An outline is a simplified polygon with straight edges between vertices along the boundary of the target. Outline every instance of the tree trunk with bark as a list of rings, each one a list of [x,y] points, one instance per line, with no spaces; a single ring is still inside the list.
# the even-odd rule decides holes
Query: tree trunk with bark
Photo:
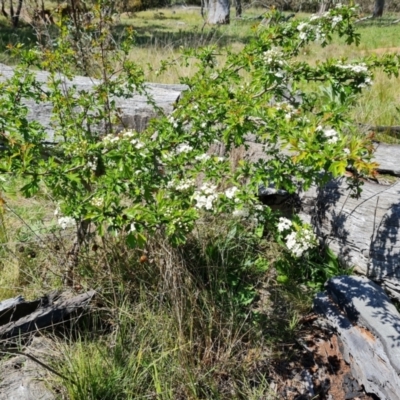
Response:
[[[242,4],[241,0],[236,0],[235,3],[236,14],[236,18],[241,18],[242,16]]]
[[[13,0],[9,0],[9,9],[8,13],[5,7],[5,0],[1,0],[1,11],[4,16],[8,19],[10,19],[11,24],[13,28],[17,28],[19,24],[20,16],[22,8],[23,0],[18,0],[18,2],[16,10],[14,12],[14,4]]]
[[[332,0],[323,0],[320,5],[319,12],[319,14],[323,14],[329,10],[332,6]]]
[[[220,24],[230,24],[230,0],[209,0],[205,2],[205,6],[207,15],[206,22],[213,25]]]
[[[382,17],[385,4],[385,0],[375,0],[375,4],[373,14],[373,18],[380,17]]]

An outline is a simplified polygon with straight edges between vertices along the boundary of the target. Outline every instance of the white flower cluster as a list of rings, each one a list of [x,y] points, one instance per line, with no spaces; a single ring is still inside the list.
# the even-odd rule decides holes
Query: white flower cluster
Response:
[[[178,123],[176,119],[172,116],[171,115],[168,119],[170,123],[171,123],[174,128],[177,128],[178,127]]]
[[[318,131],[322,132],[324,137],[327,139],[327,143],[330,144],[334,144],[338,142],[340,138],[339,135],[339,134],[335,129],[329,128],[323,128],[323,127],[319,125],[316,129],[316,131]]]
[[[289,234],[286,238],[286,245],[290,252],[291,251],[293,255],[297,257],[301,257],[304,253],[315,246],[316,242],[316,237],[314,233],[310,228],[306,228],[298,232],[294,231]]]
[[[216,200],[218,196],[217,197],[216,191],[217,187],[216,186],[209,183],[204,183],[199,190],[194,192],[193,198],[196,202],[196,208],[200,209],[203,208],[207,210],[212,210],[214,201]]]
[[[278,232],[280,232],[280,233],[286,230],[287,230],[292,227],[292,221],[286,218],[282,217],[281,217],[277,226]]]
[[[310,28],[313,28],[307,23],[303,23],[305,22],[301,23],[297,26],[297,30],[301,33],[299,33],[299,38],[302,40],[306,40],[310,32]]]
[[[189,189],[193,187],[195,183],[194,180],[190,179],[184,179],[177,183],[176,183],[172,181],[168,182],[167,187],[171,189],[174,189],[178,191],[184,191]]]
[[[144,144],[140,141],[136,139],[131,140],[130,142],[134,148],[138,149],[138,150],[143,148],[144,146]]]
[[[59,225],[63,230],[68,228],[76,226],[76,222],[74,218],[70,217],[59,217],[57,221]]]
[[[193,150],[193,147],[189,145],[186,143],[182,143],[178,145],[175,151],[176,151],[177,154],[183,153],[187,153]]]
[[[366,77],[364,81],[364,82],[359,84],[358,87],[361,88],[367,87],[372,85],[373,83],[372,79],[370,77]]]
[[[286,245],[289,251],[296,257],[300,257],[311,248],[315,247],[317,243],[315,235],[310,226],[306,226],[299,230],[292,230],[285,238]],[[293,226],[293,222],[286,218],[280,218],[277,226],[278,232],[284,232],[290,230]]]
[[[90,201],[91,205],[92,205],[99,208],[103,207],[104,203],[104,199],[101,197],[95,197]]]
[[[297,28],[300,32],[299,37],[302,40],[306,40],[309,35],[314,32],[315,34],[315,38],[317,41],[326,39],[326,34],[323,30],[324,22],[331,23],[331,29],[334,29],[339,23],[343,21],[342,15],[334,15],[335,12],[333,8],[332,10],[326,12],[321,15],[317,14],[312,15],[309,19],[309,23],[303,22],[299,24]],[[336,5],[336,9],[339,9],[343,6],[339,2],[337,7]]]
[[[141,149],[145,146],[143,142],[142,142],[138,139],[134,138],[139,134],[135,131],[131,130],[128,130],[119,135],[111,134],[106,135],[103,139],[103,142],[106,148],[111,147],[112,147],[116,144],[121,142],[122,141],[129,141],[132,146],[137,149]]]
[[[250,214],[250,212],[248,208],[244,207],[240,208],[237,208],[233,211],[232,216],[236,218],[247,218]]]
[[[120,140],[120,137],[117,135],[112,134],[108,134],[103,138],[103,142],[106,147],[108,147],[116,143]]]
[[[230,188],[228,188],[225,192],[225,196],[229,199],[231,199],[235,197],[235,194],[238,190],[238,188],[234,186]]]
[[[93,157],[91,161],[90,159],[87,163],[87,167],[93,171],[96,171],[98,162],[98,158],[97,157]]]
[[[286,63],[282,60],[283,52],[279,50],[280,49],[274,47],[269,50],[265,51],[263,54],[264,61],[268,64],[276,64],[280,66],[282,66]]]
[[[344,64],[340,63],[336,65],[336,66],[341,69],[350,71],[359,76],[361,76],[364,78],[364,82],[361,83],[357,86],[360,88],[371,86],[373,82],[370,75],[370,70],[369,72],[368,68],[365,63],[355,64]]]
[[[355,64],[344,64],[340,63],[336,66],[342,69],[349,70],[352,72],[359,74],[360,73],[368,73],[368,68],[365,63]]]
[[[288,121],[292,120],[293,117],[297,115],[299,111],[293,106],[289,103],[285,102],[279,102],[275,104],[275,108],[278,110],[284,110],[286,113],[284,117],[286,121]]]
[[[332,28],[334,28],[337,24],[343,20],[342,16],[340,15],[336,16],[333,16],[332,19]]]
[[[210,159],[210,155],[209,155],[206,153],[202,154],[197,156],[195,156],[195,160],[200,161],[206,161]]]

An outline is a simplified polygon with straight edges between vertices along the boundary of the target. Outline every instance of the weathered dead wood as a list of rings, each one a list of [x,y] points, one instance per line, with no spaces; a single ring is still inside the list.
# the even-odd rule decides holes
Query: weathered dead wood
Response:
[[[117,98],[116,103],[121,115],[121,127],[129,128],[141,131],[145,128],[151,119],[157,116],[157,112],[149,102],[147,97],[133,92],[131,98]],[[171,112],[175,103],[186,86],[148,83],[146,84],[147,90],[157,106],[167,114]],[[25,102],[29,108],[28,119],[39,121],[48,133],[48,141],[54,141],[54,129],[51,122],[52,107],[51,103],[37,103],[33,101],[29,100]],[[96,80],[88,77],[75,76],[72,80],[64,79],[65,90],[75,85],[77,91],[91,91],[95,85],[100,82]],[[0,82],[13,76],[13,68],[0,63]],[[36,79],[43,84],[43,89],[46,90],[46,83],[49,77],[49,73],[41,71],[36,73]]]
[[[384,284],[390,291],[392,295],[400,298],[400,180],[390,186],[385,186],[369,182],[364,182],[362,194],[358,199],[352,198],[344,179],[329,182],[322,190],[311,189],[302,196],[303,204],[303,215],[306,219],[309,215],[319,237],[342,259],[347,262],[349,266],[354,266],[356,271]]]
[[[13,321],[15,321],[28,315],[35,311],[40,307],[44,307],[53,304],[53,302],[59,298],[59,291],[54,291],[49,294],[37,300],[31,301],[25,301],[23,297],[19,296],[15,298],[6,300],[0,302],[0,326],[4,325]]]
[[[16,315],[9,314],[5,314],[5,318],[10,317],[12,321],[0,326],[0,339],[8,339],[53,326],[75,314],[80,312],[88,306],[96,292],[92,290],[80,295],[67,299],[60,299],[53,302],[43,303],[43,299],[32,302],[18,303],[15,307]]]
[[[375,145],[375,149],[374,158],[379,164],[377,171],[382,174],[387,174],[400,177],[400,145],[392,145],[381,143]]]
[[[22,302],[24,302],[24,298],[21,296],[17,296],[17,297],[5,300],[0,302],[0,318],[2,318],[4,312]]]
[[[326,318],[328,323],[338,334],[343,344],[343,355],[346,362],[350,364],[353,376],[363,385],[367,393],[375,393],[380,399],[397,400],[400,392],[400,349],[398,345],[400,338],[400,316],[396,309],[382,289],[378,286],[364,277],[345,276],[332,279],[327,283],[327,293],[320,293],[314,301],[314,310]]]
[[[356,271],[377,281],[382,282],[392,295],[400,299],[400,181],[393,178],[393,184],[389,186],[367,181],[363,185],[360,198],[356,199],[352,197],[345,179],[330,181],[325,188],[318,190],[314,187],[304,193],[300,197],[302,207],[301,216],[308,222],[313,224],[318,235],[340,258],[347,262],[349,266],[355,266]],[[400,145],[376,144],[374,156],[374,160],[379,163],[378,172],[400,177]],[[288,194],[283,191],[277,191],[272,188],[260,190],[260,197],[265,204],[282,209],[287,203]],[[249,141],[248,157],[254,161],[265,158],[265,154],[262,149],[262,145]]]
[[[400,134],[400,126],[375,126],[363,124],[358,125],[366,130],[366,131],[371,132],[385,132],[389,133]]]

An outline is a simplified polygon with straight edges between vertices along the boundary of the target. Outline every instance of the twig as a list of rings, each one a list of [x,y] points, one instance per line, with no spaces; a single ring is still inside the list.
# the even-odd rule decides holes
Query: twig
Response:
[[[15,354],[27,357],[49,371],[63,379],[75,385],[77,385],[76,381],[58,372],[51,367],[39,360],[31,354],[25,353],[15,349],[7,349],[2,346],[0,346],[0,353],[12,355],[16,355]]]
[[[356,20],[354,23],[358,23],[366,20],[373,19],[373,16],[370,16],[366,17]]]

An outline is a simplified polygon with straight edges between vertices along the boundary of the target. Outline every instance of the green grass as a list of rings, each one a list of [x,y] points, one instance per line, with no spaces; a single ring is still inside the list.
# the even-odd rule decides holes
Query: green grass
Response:
[[[162,237],[153,238],[147,249],[150,265],[138,262],[139,253],[125,248],[116,240],[108,242],[109,248],[102,250],[109,256],[114,282],[118,282],[116,304],[109,288],[110,277],[98,270],[92,277],[103,288],[102,309],[98,315],[99,324],[88,333],[84,328],[75,340],[58,340],[64,357],[52,365],[64,375],[73,378],[74,383],[66,380],[55,382],[66,397],[73,400],[102,399],[243,399],[276,398],[269,388],[267,374],[271,361],[284,355],[281,350],[288,343],[293,344],[297,333],[301,329],[300,316],[310,309],[311,296],[304,291],[274,284],[272,269],[255,267],[251,261],[263,256],[270,260],[279,255],[280,249],[268,239],[263,247],[256,247],[243,230],[232,233],[230,224],[209,220],[191,238],[187,244],[179,249],[172,249]],[[250,283],[252,287],[252,302],[238,294],[248,294]]]

